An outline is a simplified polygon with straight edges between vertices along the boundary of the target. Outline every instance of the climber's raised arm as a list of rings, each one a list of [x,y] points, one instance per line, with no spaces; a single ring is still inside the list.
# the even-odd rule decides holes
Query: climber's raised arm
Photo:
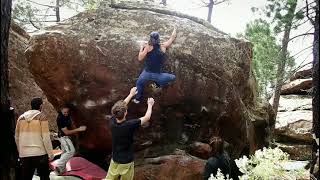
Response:
[[[176,38],[177,34],[176,32],[176,28],[174,28],[174,29],[169,39],[170,40],[165,41],[167,42],[162,43],[162,47],[166,48],[166,49],[170,47],[173,42]]]
[[[153,98],[148,98],[147,105],[148,103],[148,107],[146,112],[144,116],[138,119],[142,120],[141,121],[141,125],[143,125],[151,119],[152,112],[152,108],[154,104],[154,102],[155,102]]]
[[[125,104],[128,105],[130,101],[137,93],[137,89],[138,88],[135,87],[131,88],[129,95],[124,99]]]

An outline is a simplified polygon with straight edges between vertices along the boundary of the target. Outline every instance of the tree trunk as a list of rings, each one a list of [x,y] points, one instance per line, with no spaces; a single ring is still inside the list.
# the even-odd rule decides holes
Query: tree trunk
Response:
[[[60,22],[60,8],[59,10],[60,4],[60,0],[56,0],[56,6],[55,10],[56,14],[56,22]]]
[[[282,41],[282,48],[280,54],[280,58],[278,63],[277,72],[277,78],[274,95],[273,104],[273,108],[275,112],[275,115],[277,115],[277,110],[278,110],[281,88],[283,84],[285,76],[285,69],[287,57],[288,50],[288,46],[292,24],[297,3],[297,1],[295,0],[295,3],[289,8],[288,13],[290,16],[288,19],[287,23],[285,25],[284,29],[284,33]]]
[[[212,12],[213,10],[214,1],[213,0],[209,0],[208,9],[208,14],[207,21],[211,23]]]
[[[11,20],[11,12],[12,0],[1,0],[1,79],[1,105],[0,110],[1,108],[0,131],[0,142],[1,146],[0,155],[0,180],[15,180],[15,170],[16,164],[15,164],[17,157],[17,151],[14,138],[14,124],[13,112],[10,107],[9,87],[8,76],[8,48],[9,32]]]
[[[9,93],[8,74],[8,51],[7,51],[9,36],[10,23],[11,11],[11,5],[12,1],[10,0],[1,0],[1,108],[3,104],[7,106],[9,101]]]
[[[313,96],[312,100],[313,120],[313,132],[318,140],[320,131],[319,126],[319,113],[320,109],[319,102],[319,92],[320,88],[319,83],[319,0],[316,0],[316,13],[314,23],[314,32],[313,53],[313,71],[312,75],[313,81]],[[313,161],[310,169],[311,173],[312,174],[316,177],[319,177],[319,163],[318,165],[318,169],[315,168],[315,164],[317,163],[318,158],[316,154],[319,147],[320,146],[315,143],[313,145],[313,152],[312,157]]]

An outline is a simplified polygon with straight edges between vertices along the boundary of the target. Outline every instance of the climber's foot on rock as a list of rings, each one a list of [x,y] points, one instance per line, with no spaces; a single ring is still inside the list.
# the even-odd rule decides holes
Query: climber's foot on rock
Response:
[[[162,88],[157,85],[156,83],[153,83],[150,85],[154,94],[155,92],[156,94],[160,92],[161,92]]]
[[[136,104],[139,104],[141,102],[139,100],[135,99],[133,99],[132,102]]]

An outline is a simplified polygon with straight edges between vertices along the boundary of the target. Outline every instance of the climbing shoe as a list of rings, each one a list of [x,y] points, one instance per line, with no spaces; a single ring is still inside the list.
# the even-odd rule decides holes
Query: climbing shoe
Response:
[[[132,102],[136,103],[134,104],[139,104],[141,102],[139,100],[135,99],[133,99]]]

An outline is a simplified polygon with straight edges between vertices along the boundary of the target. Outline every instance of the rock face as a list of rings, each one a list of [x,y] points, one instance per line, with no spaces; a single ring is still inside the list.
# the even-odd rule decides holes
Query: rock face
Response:
[[[202,175],[203,175],[204,168],[206,161],[199,159],[195,157],[183,155],[170,155],[166,156],[162,156],[157,158],[147,159],[143,162],[145,163],[135,167],[135,175],[134,179],[139,180],[199,180],[203,179]]]
[[[281,89],[281,93],[282,95],[291,94],[306,94],[308,90],[312,87],[312,78],[307,78],[309,79],[297,79],[287,84],[283,85]]]
[[[113,4],[103,6],[96,10],[82,13],[58,25],[44,30],[33,36],[26,52],[30,65],[30,69],[36,80],[50,101],[56,108],[67,102],[73,103],[77,107],[72,115],[76,125],[87,125],[87,131],[80,135],[80,147],[83,151],[96,154],[100,153],[105,155],[111,153],[111,138],[109,124],[111,107],[118,100],[126,97],[131,87],[134,86],[144,64],[137,61],[140,41],[148,40],[148,34],[152,31],[160,31],[162,41],[168,39],[174,25],[178,27],[178,37],[167,53],[169,57],[164,71],[174,73],[177,78],[173,85],[163,89],[160,95],[153,95],[156,102],[150,125],[140,130],[135,141],[137,146],[145,144],[165,144],[178,141],[184,144],[189,144],[194,141],[207,142],[212,135],[220,135],[234,146],[233,153],[237,157],[245,147],[252,151],[265,145],[268,129],[275,121],[270,105],[256,100],[256,83],[251,71],[252,55],[252,47],[250,43],[231,38],[199,20],[165,10],[147,7],[139,4]],[[138,105],[129,104],[128,118],[141,117],[147,108],[144,101]],[[152,96],[146,87],[145,97]]]
[[[299,160],[308,160],[312,159],[312,145],[306,144],[296,144],[280,143],[276,143],[276,147],[277,146],[283,151],[288,153],[290,159]]]
[[[280,97],[280,101],[278,109],[279,112],[295,111],[302,110],[307,110],[307,111],[312,109],[312,103],[311,96],[307,95],[283,95],[281,96]]]
[[[48,101],[39,87],[35,82],[32,75],[29,71],[28,66],[28,62],[25,57],[24,52],[27,47],[29,36],[26,32],[17,25],[12,23],[10,31],[9,44],[9,76],[10,88],[11,104],[15,109],[16,118],[24,112],[30,109],[31,107],[30,103],[33,98],[38,97],[42,97],[44,101],[43,111],[47,116],[49,120],[50,130],[55,131],[57,130],[56,123],[56,112],[54,108]]]
[[[195,142],[191,144],[189,148],[190,154],[203,159],[208,159],[211,155],[212,148],[211,147],[209,144],[199,142]]]
[[[292,81],[285,85],[282,89],[282,94],[289,94],[287,95],[281,95],[279,103],[279,106],[275,128],[275,137],[277,142],[276,145],[284,151],[288,153],[292,159],[299,160],[311,160],[313,138],[312,137],[312,97],[309,95],[301,95],[306,94],[306,90],[310,89],[312,85],[312,79],[309,78],[308,72],[313,72],[309,69],[296,73],[295,77],[292,78]],[[299,78],[304,78],[304,77],[308,79],[296,79]],[[302,85],[307,83],[307,86]]]
[[[293,81],[297,79],[305,79],[312,78],[312,68],[308,69],[306,69],[296,72],[290,79],[290,81]]]
[[[299,141],[312,142],[313,140],[311,132],[312,126],[312,113],[309,111],[293,111],[291,112],[279,112],[277,116],[277,118],[281,120],[276,122],[276,129],[275,131],[277,135],[278,135],[280,139],[289,139]]]

